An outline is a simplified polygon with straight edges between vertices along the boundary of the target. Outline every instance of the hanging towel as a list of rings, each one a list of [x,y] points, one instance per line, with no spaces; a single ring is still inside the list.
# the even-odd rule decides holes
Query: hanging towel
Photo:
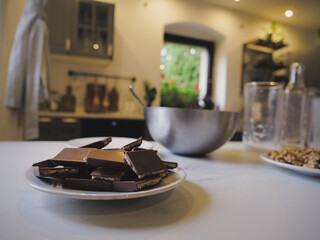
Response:
[[[27,0],[24,10],[16,31],[10,55],[7,80],[5,102],[5,107],[15,110],[23,109],[24,113],[24,138],[27,140],[39,138],[38,119],[38,114],[39,102],[49,98],[48,84],[49,80],[48,76],[49,66],[49,41],[44,9],[48,0]]]

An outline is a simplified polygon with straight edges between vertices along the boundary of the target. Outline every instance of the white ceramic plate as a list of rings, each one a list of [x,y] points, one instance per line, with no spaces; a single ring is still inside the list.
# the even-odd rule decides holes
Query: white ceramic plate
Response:
[[[67,142],[67,146],[70,147],[80,147],[90,143],[92,143],[103,139],[107,137],[88,137],[86,138],[79,138],[70,140]],[[112,137],[112,142],[111,142],[103,149],[114,148],[120,148],[125,145],[134,141],[138,139],[133,138],[117,137]],[[139,147],[147,149],[151,149],[153,148],[153,144],[151,142],[143,140],[141,146]]]
[[[154,195],[166,192],[175,188],[179,185],[185,180],[186,176],[185,172],[180,168],[176,168],[157,185],[149,189],[135,192],[108,192],[90,191],[86,191],[63,188],[61,185],[54,185],[43,181],[38,178],[34,175],[32,167],[29,167],[26,172],[26,179],[28,184],[33,188],[47,193],[54,194],[60,196],[80,199],[101,200],[106,200],[127,199],[143,197]]]
[[[295,171],[299,173],[307,175],[320,177],[320,169],[307,168],[305,167],[293,165],[285,163],[278,162],[272,159],[267,156],[267,153],[264,153],[260,155],[261,159],[264,160],[264,161],[277,166]]]

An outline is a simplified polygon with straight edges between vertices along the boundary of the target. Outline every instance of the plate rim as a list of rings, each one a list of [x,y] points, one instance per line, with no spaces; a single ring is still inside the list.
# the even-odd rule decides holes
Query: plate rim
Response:
[[[296,171],[297,172],[310,175],[316,176],[320,176],[320,169],[310,168],[294,165],[289,164],[287,163],[283,163],[276,161],[272,159],[267,156],[268,153],[266,152],[261,154],[260,153],[260,158],[264,161],[273,165],[275,165],[284,168]]]
[[[46,183],[43,182],[34,175],[32,165],[25,171],[25,178],[29,186],[34,189],[47,193],[59,196],[78,199],[97,200],[111,200],[130,199],[150,196],[166,192],[171,190],[177,187],[185,181],[186,177],[186,173],[182,168],[178,167],[176,169],[172,169],[171,172],[178,175],[178,179],[163,186],[155,187],[150,189],[133,192],[117,192],[105,191],[107,192],[99,191],[87,191],[83,190],[67,189],[59,188],[55,189],[52,184]],[[44,184],[38,184],[39,181]],[[42,185],[45,184],[45,186]]]

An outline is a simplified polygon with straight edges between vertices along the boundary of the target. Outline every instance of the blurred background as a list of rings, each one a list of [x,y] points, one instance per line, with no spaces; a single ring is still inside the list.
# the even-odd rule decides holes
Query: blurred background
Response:
[[[243,0],[238,1],[204,0],[109,0],[102,1],[80,0],[48,0],[41,18],[48,27],[50,47],[48,89],[50,93],[49,102],[41,103],[37,116],[39,127],[39,133],[35,140],[66,140],[79,137],[99,136],[150,137],[145,127],[143,109],[130,93],[128,87],[131,83],[138,95],[150,106],[167,106],[187,108],[207,108],[241,112],[243,108],[243,84],[252,81],[276,81],[286,83],[288,79],[288,66],[296,60],[305,63],[305,83],[308,88],[320,89],[320,2],[315,0],[275,0],[265,1]],[[23,0],[0,0],[0,7],[0,140],[25,140],[23,110],[9,110],[4,105],[8,74],[9,57],[17,28],[27,1]]]

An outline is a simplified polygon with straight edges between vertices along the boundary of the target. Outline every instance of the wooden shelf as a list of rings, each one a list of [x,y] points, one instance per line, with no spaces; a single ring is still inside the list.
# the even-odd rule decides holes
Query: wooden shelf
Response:
[[[275,43],[269,43],[269,45],[267,45],[268,43],[261,39],[256,39],[256,40],[249,42],[245,44],[248,49],[258,51],[267,53],[271,53],[275,51],[283,48],[287,46],[288,45],[284,45],[286,44],[280,46]]]
[[[255,40],[247,42],[243,44],[242,68],[242,72],[241,81],[242,81],[241,94],[242,94],[244,84],[251,81],[270,81],[276,76],[286,75],[286,71],[281,71],[287,69],[287,66],[281,63],[273,61],[273,53],[276,51],[286,47],[286,45],[281,45],[274,43],[268,43],[261,39],[255,39]]]

